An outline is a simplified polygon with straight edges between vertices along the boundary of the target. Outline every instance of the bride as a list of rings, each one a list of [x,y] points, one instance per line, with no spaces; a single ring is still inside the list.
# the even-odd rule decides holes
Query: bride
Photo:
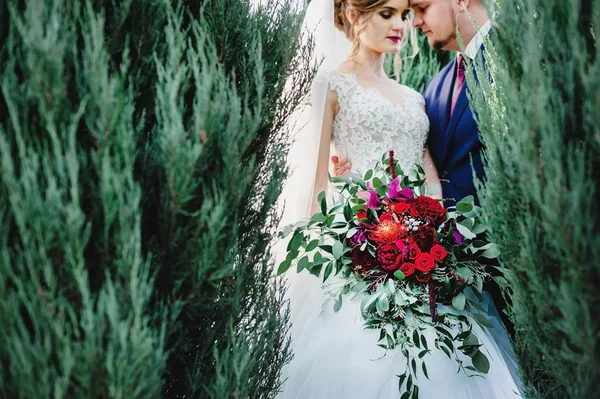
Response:
[[[408,0],[311,0],[303,26],[315,34],[315,57],[325,56],[311,90],[311,101],[298,121],[302,127],[296,136],[288,158],[292,173],[281,197],[286,201],[283,222],[295,222],[317,212],[316,195],[327,189],[329,159],[332,154],[351,162],[353,171],[363,172],[374,166],[384,152],[392,149],[405,172],[416,164],[424,164],[428,186],[439,186],[438,175],[425,145],[430,124],[424,110],[424,99],[419,93],[388,78],[383,67],[385,54],[397,54],[405,44],[415,46],[415,33],[411,26]],[[278,398],[353,398],[360,399],[381,398],[388,399],[401,397],[396,376],[403,373],[402,354],[395,350],[387,351],[378,346],[378,331],[363,329],[360,311],[360,297],[346,302],[336,314],[328,300],[327,285],[308,273],[287,272],[293,359],[283,370],[283,386]],[[482,306],[487,309],[496,330],[493,337],[473,322],[473,330],[483,344],[491,365],[489,373],[483,378],[457,373],[456,362],[437,349],[428,358],[429,380],[422,376],[418,382],[421,398],[519,398],[515,362],[509,340],[489,296],[485,294]]]

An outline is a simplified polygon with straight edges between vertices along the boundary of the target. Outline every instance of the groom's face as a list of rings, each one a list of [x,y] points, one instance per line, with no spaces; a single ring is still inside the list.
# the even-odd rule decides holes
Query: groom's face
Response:
[[[456,30],[456,12],[455,8],[458,8],[458,0],[411,0],[410,5],[415,11],[413,22],[413,26],[421,29],[427,37],[430,46],[439,50],[453,50],[457,47]]]

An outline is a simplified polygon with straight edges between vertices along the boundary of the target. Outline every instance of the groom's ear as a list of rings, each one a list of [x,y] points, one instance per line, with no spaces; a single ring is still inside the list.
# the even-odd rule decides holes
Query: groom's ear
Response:
[[[470,0],[456,0],[461,10],[461,12],[467,10],[468,7],[470,3]]]

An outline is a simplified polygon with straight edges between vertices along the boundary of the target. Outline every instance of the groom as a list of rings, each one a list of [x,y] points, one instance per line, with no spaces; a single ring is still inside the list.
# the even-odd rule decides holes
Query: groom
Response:
[[[409,0],[414,12],[413,27],[420,28],[427,37],[429,45],[438,50],[457,51],[458,55],[429,82],[424,95],[430,124],[428,146],[439,173],[446,205],[451,205],[465,196],[473,195],[478,203],[473,174],[479,179],[483,178],[484,173],[481,153],[483,146],[479,139],[479,132],[467,99],[467,85],[465,79],[465,69],[475,62],[480,61],[483,48],[483,37],[488,34],[492,24],[488,18],[484,0]],[[457,30],[465,46],[464,52],[461,51],[457,35]],[[477,30],[473,21],[481,28]]]
[[[484,176],[482,155],[483,145],[479,138],[479,131],[467,98],[467,84],[465,80],[465,69],[474,63],[481,63],[485,49],[483,45],[484,37],[488,35],[492,27],[492,23],[487,14],[485,0],[409,0],[414,12],[413,27],[420,28],[427,37],[429,45],[437,50],[456,51],[458,56],[432,78],[425,90],[426,111],[430,121],[430,129],[428,139],[428,146],[441,180],[444,198],[449,199],[444,205],[451,205],[470,194],[478,201],[473,175],[480,181]],[[496,284],[486,284],[485,288],[490,294],[506,328],[511,336],[514,336],[514,326],[503,311],[506,305],[499,288]],[[465,47],[462,52],[457,35],[457,30]],[[479,31],[473,22],[480,26]]]

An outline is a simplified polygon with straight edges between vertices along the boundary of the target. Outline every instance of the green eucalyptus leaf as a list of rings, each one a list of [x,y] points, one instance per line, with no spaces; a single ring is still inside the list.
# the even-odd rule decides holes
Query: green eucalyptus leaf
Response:
[[[393,274],[397,279],[401,281],[405,279],[406,278],[405,274],[401,271],[400,270],[396,270]]]
[[[326,196],[324,196],[320,199],[319,203],[320,202],[321,213],[324,215],[326,215],[328,214],[327,209],[327,205]]]
[[[334,257],[335,260],[339,259],[343,255],[344,249],[342,242],[336,241],[333,243],[332,249],[332,253]]]
[[[277,274],[280,275],[286,272],[291,266],[292,260],[288,259],[287,259],[280,263],[280,264],[278,268]]]
[[[472,273],[470,269],[466,267],[462,267],[458,269],[457,268],[456,273],[465,279],[469,281],[472,277]]]
[[[303,270],[309,266],[309,259],[307,255],[305,255],[298,261],[297,268],[297,272],[299,273]]]
[[[323,223],[327,221],[327,216],[321,213],[316,213],[311,217],[311,221],[314,222],[319,223]]]
[[[474,198],[472,195],[468,195],[470,196],[465,197],[459,201],[456,205],[456,211],[460,213],[464,213],[469,212],[473,210],[474,204]]]
[[[466,297],[463,293],[459,293],[454,297],[452,299],[452,305],[455,309],[460,310],[464,310],[466,301]]]
[[[325,281],[329,278],[333,271],[333,266],[334,266],[333,262],[329,262],[326,267],[325,270],[323,278],[323,281]]]
[[[372,178],[374,173],[372,169],[369,169],[365,174],[363,178],[364,181],[368,181],[369,180]]]
[[[318,195],[317,200],[317,202],[321,202],[326,197],[326,193],[325,191],[321,191]]]
[[[354,227],[353,227],[349,229],[346,234],[346,238],[350,238],[354,236],[358,231],[358,229]]]
[[[333,229],[342,229],[347,227],[348,226],[348,222],[344,222],[338,221],[337,222],[333,222],[330,227]]]
[[[481,351],[477,351],[473,357],[472,358],[473,366],[480,372],[484,374],[487,374],[490,368],[490,363],[488,359]]]
[[[422,362],[422,369],[424,376],[428,379],[429,379],[427,370],[426,363],[424,362]]]
[[[497,258],[500,254],[500,251],[497,245],[493,244],[491,246],[484,251],[481,255],[482,256],[486,258],[491,259]]]
[[[317,248],[319,243],[319,240],[317,239],[313,239],[315,240],[310,241],[306,247],[305,250],[306,252],[310,252]]]
[[[416,330],[413,331],[412,340],[416,347],[420,348],[420,344],[418,330],[414,329]]]
[[[471,232],[470,228],[465,226],[462,222],[456,224],[457,229],[461,235],[467,239],[472,239],[476,237],[476,235]]]
[[[336,312],[336,313],[341,309],[342,303],[342,298],[343,298],[341,294],[340,294],[337,299],[334,305],[334,312]]]
[[[402,391],[402,387],[406,379],[406,373],[403,374],[396,377],[399,377],[399,383],[398,388],[399,386],[399,391]]]
[[[381,295],[377,301],[376,304],[376,308],[379,314],[382,315],[389,310],[389,301],[387,295]]]
[[[380,178],[376,177],[372,179],[372,182],[373,188],[376,189],[382,185],[382,182]]]

